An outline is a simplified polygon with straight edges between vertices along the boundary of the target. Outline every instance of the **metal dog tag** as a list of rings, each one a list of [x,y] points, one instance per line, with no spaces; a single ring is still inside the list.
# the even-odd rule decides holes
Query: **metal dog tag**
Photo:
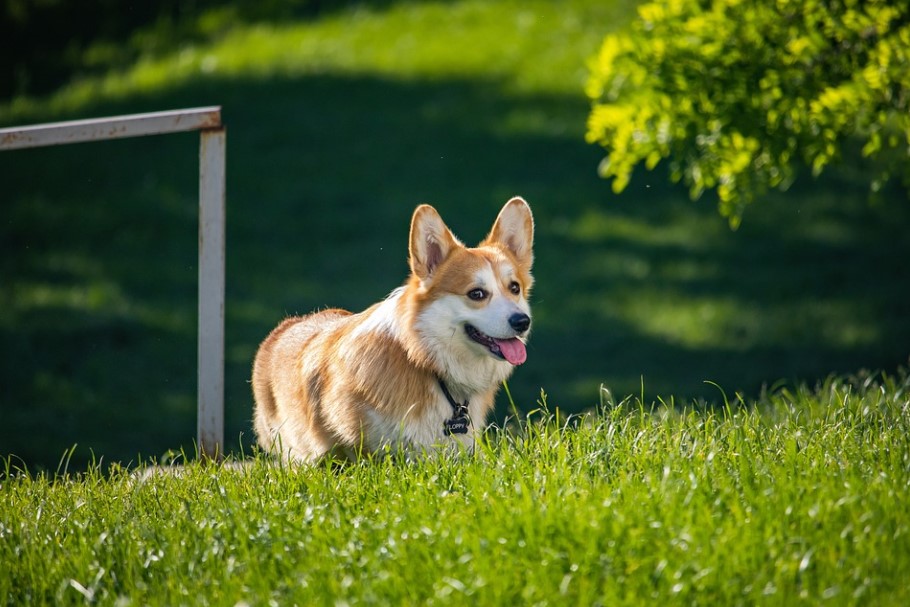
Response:
[[[455,434],[464,434],[468,433],[469,421],[467,417],[460,416],[448,419],[444,421],[444,435],[449,436]]]

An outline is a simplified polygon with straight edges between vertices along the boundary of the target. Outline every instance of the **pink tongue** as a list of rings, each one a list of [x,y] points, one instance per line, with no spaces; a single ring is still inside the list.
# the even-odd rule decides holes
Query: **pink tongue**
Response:
[[[517,338],[509,339],[494,339],[503,355],[508,362],[514,365],[520,365],[526,361],[527,357],[526,349],[524,343]]]

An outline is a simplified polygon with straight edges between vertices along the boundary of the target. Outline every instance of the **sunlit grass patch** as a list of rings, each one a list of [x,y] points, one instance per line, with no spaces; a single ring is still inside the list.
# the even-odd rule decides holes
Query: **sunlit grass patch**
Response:
[[[167,54],[142,57],[127,69],[74,82],[45,100],[19,98],[0,108],[0,121],[8,122],[42,107],[42,113],[64,114],[103,100],[109,101],[172,90],[192,82],[244,78],[302,77],[316,74],[365,75],[404,80],[435,80],[458,79],[488,80],[517,94],[548,93],[579,95],[586,75],[585,59],[593,53],[605,29],[612,29],[627,17],[635,3],[574,1],[562,3],[469,0],[462,2],[401,2],[382,8],[359,6],[341,10],[314,21],[285,22],[222,23],[207,41],[188,43]]]
[[[902,605],[910,598],[905,580],[910,573],[910,505],[906,488],[910,480],[910,382],[903,376],[828,380],[816,387],[777,390],[746,406],[731,394],[731,402],[676,409],[608,398],[598,413],[570,418],[543,409],[519,425],[492,431],[473,454],[406,461],[394,457],[341,467],[283,468],[257,456],[240,468],[187,463],[179,475],[152,475],[142,480],[123,469],[70,471],[66,476],[20,474],[8,465],[0,487],[0,591],[10,604],[54,604],[90,601],[102,604],[346,603],[501,604],[536,603],[633,605],[645,602],[680,605],[820,603]]]

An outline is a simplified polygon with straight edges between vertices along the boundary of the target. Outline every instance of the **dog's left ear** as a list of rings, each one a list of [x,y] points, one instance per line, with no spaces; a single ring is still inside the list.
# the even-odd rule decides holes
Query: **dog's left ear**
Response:
[[[447,227],[438,213],[432,206],[424,204],[417,207],[413,215],[410,232],[409,262],[413,274],[423,281],[431,277],[438,267],[448,256],[453,249],[462,245]]]
[[[498,243],[514,255],[519,263],[530,270],[533,262],[533,246],[534,224],[533,217],[529,205],[522,197],[513,197],[504,206],[500,212],[489,234],[481,244],[481,246],[487,246]]]

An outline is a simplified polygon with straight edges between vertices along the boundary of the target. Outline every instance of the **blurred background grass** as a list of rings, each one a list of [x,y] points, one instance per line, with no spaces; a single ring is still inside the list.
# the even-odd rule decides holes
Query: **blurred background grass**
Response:
[[[457,234],[471,244],[482,238],[504,200],[519,193],[531,203],[537,222],[533,333],[527,362],[509,383],[520,408],[533,409],[542,388],[550,405],[575,412],[598,404],[602,385],[618,396],[645,391],[645,398],[717,399],[716,387],[751,394],[779,381],[807,381],[866,368],[894,369],[910,355],[910,214],[906,192],[891,190],[870,204],[863,167],[855,162],[823,180],[800,179],[786,194],[772,193],[732,233],[708,196],[694,203],[660,169],[639,173],[619,197],[595,174],[601,151],[584,143],[586,63],[605,34],[629,22],[635,1],[514,2],[498,0],[357,4],[293,14],[247,14],[241,2],[199,12],[186,28],[140,27],[129,40],[166,39],[66,81],[47,93],[11,95],[0,106],[0,125],[8,125],[218,104],[228,125],[227,368],[227,440],[231,449],[251,443],[250,364],[258,342],[285,316],[332,305],[363,310],[405,279],[408,223],[415,204],[433,203]],[[32,466],[54,466],[65,449],[76,443],[75,464],[93,457],[126,461],[191,447],[195,431],[196,231],[197,136],[189,134],[11,152],[0,154],[0,455],[15,454]]]

